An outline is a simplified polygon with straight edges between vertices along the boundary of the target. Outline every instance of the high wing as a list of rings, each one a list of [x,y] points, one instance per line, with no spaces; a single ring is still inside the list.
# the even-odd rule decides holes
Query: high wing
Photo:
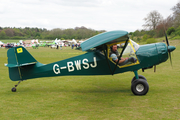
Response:
[[[117,30],[115,31],[105,32],[92,37],[82,43],[81,42],[81,47],[82,51],[87,51],[93,48],[96,48],[96,50],[100,50],[101,52],[101,49],[104,53],[109,69],[110,70],[112,75],[114,74],[117,67],[117,63],[118,63],[121,57],[123,52],[125,49],[127,45],[128,39],[129,41],[128,33],[127,31]],[[110,64],[108,59],[107,46],[109,44],[117,43],[120,42],[124,42],[125,44],[121,53],[119,57],[118,56],[118,61],[115,66],[113,70],[110,66]]]
[[[125,41],[124,42],[129,39],[128,34],[128,32],[127,31],[117,30],[115,31],[105,32],[92,37],[88,39],[82,43],[81,44],[82,51],[86,51],[92,48],[98,48],[104,45],[105,44],[111,44],[117,42],[121,42]]]

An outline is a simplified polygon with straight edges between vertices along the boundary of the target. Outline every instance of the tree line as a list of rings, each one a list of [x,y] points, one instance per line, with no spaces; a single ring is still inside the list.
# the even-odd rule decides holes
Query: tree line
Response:
[[[148,15],[144,18],[145,24],[141,25],[145,28],[141,30],[137,30],[129,33],[132,39],[139,42],[139,41],[143,40],[145,41],[149,39],[150,38],[163,37],[164,35],[164,31],[166,31],[168,35],[170,35],[172,39],[180,39],[180,3],[179,1],[176,5],[171,8],[171,9],[173,13],[166,18],[162,18],[164,17],[156,10],[154,10],[147,14]],[[20,28],[0,27],[0,39],[53,39],[57,38],[64,39],[85,39],[91,37],[100,33],[105,32],[105,30],[101,30],[99,31],[87,28],[83,26],[82,27],[78,27],[65,29],[55,28],[57,29],[48,30],[45,28],[29,28],[31,27]]]
[[[180,39],[180,3],[179,1],[176,5],[171,8],[171,9],[173,13],[166,18],[162,18],[164,17],[156,10],[151,11],[144,19],[145,23],[145,24],[141,25],[145,28],[141,30],[137,30],[133,32],[130,32],[131,38],[139,42],[140,41],[145,41],[149,39],[153,41],[154,39],[151,38],[161,37],[165,36],[165,31],[171,38],[172,39]]]
[[[91,37],[100,33],[105,32],[105,30],[99,30],[99,31],[84,27],[85,26],[80,26],[82,27],[78,27],[65,29],[55,28],[57,29],[48,30],[45,28],[29,28],[31,27],[19,28],[4,27],[0,27],[0,39],[47,39],[51,40],[57,38],[64,40],[62,39],[85,39]]]

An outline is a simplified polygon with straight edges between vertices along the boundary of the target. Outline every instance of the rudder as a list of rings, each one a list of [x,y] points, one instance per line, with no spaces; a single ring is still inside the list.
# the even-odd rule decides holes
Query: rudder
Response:
[[[11,80],[15,81],[19,80],[23,80],[21,75],[21,71],[20,67],[22,66],[33,65],[31,64],[36,64],[37,62],[33,56],[23,47],[21,46],[17,46],[19,47],[15,47],[8,50],[7,54],[8,60],[8,64],[5,65],[9,68],[9,76]]]

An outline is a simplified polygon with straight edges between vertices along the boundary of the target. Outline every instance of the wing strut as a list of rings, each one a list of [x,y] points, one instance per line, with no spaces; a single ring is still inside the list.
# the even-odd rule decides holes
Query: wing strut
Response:
[[[106,47],[104,43],[103,47],[103,51],[105,55],[108,66],[112,75],[113,75],[113,73],[110,66],[107,56],[107,48],[105,52],[105,47]]]
[[[117,65],[119,62],[120,58],[121,58],[124,51],[128,43],[129,37],[126,41],[122,51],[119,57],[118,58],[118,62],[117,60],[116,65],[113,71],[112,75],[113,75],[117,67]]]

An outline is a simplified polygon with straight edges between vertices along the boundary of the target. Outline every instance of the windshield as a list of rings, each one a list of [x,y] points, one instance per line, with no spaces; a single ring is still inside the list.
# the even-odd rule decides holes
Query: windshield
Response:
[[[139,45],[137,43],[130,39],[131,43],[132,43],[135,50],[136,52],[139,48]]]
[[[128,56],[133,56],[131,55],[135,56],[135,52],[139,49],[139,45],[135,42],[132,40],[131,39],[129,43],[128,41],[128,44],[125,49],[123,53],[124,54],[122,55],[127,57]],[[134,52],[134,50],[135,50],[135,51]]]

